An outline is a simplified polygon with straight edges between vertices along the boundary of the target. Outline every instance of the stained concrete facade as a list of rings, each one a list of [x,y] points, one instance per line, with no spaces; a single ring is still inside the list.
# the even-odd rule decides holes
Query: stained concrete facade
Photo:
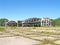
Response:
[[[47,18],[41,18],[41,26],[51,26],[51,19]]]

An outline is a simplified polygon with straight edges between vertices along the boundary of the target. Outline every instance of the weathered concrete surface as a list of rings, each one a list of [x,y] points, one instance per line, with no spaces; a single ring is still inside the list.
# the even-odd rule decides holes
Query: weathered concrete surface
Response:
[[[3,38],[0,38],[0,45],[30,45],[35,44],[40,42],[33,40],[27,38],[19,37],[7,37]]]

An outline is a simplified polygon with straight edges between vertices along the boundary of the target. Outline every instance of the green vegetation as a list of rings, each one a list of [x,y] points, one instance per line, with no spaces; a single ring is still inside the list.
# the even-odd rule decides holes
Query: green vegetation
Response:
[[[44,44],[33,44],[36,45],[46,45]],[[60,44],[50,44],[53,45],[60,45]],[[47,43],[47,45],[48,45],[48,44]]]
[[[1,18],[0,21],[0,26],[5,26],[5,22],[9,20],[5,18]]]
[[[20,36],[34,40],[39,41],[39,43],[34,45],[42,45],[47,44],[58,45],[60,44],[57,44],[53,43],[57,40],[60,40],[60,27],[0,27],[0,32],[5,32],[4,35],[5,33],[8,34],[14,36]],[[7,32],[8,33],[6,33],[6,32]]]
[[[60,18],[56,18],[58,19],[54,19],[50,20],[52,21],[52,26],[60,26]]]
[[[5,28],[1,27],[0,28],[0,32],[6,32]]]
[[[46,39],[48,38],[42,40],[43,44],[54,44],[54,41],[50,39]]]

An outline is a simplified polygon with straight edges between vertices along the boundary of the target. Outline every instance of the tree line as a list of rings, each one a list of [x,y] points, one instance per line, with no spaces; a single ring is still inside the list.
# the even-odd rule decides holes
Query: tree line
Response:
[[[55,27],[56,26],[60,26],[60,18],[55,18],[57,19],[51,19],[51,25]],[[1,18],[0,21],[0,26],[5,26],[5,22],[9,20],[5,18]]]
[[[51,25],[54,26],[60,26],[60,18],[56,18],[58,19],[52,19],[51,21]]]

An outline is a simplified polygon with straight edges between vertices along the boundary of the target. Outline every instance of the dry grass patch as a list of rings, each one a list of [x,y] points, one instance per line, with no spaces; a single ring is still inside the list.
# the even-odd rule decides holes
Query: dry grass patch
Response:
[[[6,32],[6,29],[2,27],[0,27],[0,32]]]
[[[50,39],[44,39],[42,40],[43,44],[54,44],[54,41]]]

